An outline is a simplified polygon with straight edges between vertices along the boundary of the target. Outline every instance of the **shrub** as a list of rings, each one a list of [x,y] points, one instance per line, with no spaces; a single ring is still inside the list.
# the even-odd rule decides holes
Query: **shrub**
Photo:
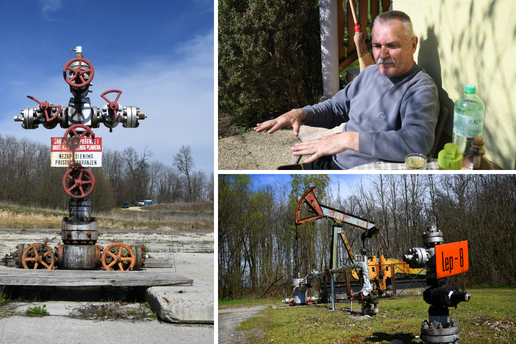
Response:
[[[275,117],[291,109],[313,103],[322,92],[320,37],[318,1],[286,0],[251,0],[247,1],[229,0],[219,0],[219,112],[230,116],[233,124],[245,127],[253,126],[258,122]]]

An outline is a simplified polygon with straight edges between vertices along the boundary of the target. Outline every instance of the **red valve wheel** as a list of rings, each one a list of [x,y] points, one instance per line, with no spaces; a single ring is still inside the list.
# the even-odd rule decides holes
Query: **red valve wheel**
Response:
[[[75,124],[68,128],[65,133],[63,138],[63,142],[72,150],[78,148],[80,144],[80,140],[85,137],[92,137],[95,143],[95,135],[92,129],[87,126],[83,124]],[[76,130],[80,128],[85,129],[80,133]],[[68,137],[70,134],[70,138]]]
[[[348,299],[349,301],[353,301],[354,298],[353,293],[349,293],[351,294],[348,294]]]
[[[47,102],[46,101],[42,102],[33,97],[28,95],[28,98],[33,100],[38,103],[41,110],[44,111],[47,122],[50,122],[57,118],[61,111],[61,105],[51,105]],[[53,108],[57,108],[58,109],[56,113],[53,117],[49,117],[48,110]]]
[[[33,269],[44,268],[50,271],[53,267],[55,262],[55,258],[52,249],[45,244],[32,244],[27,248],[23,251],[22,258],[22,264],[25,269]]]
[[[93,190],[95,184],[95,180],[92,172],[85,168],[81,166],[74,166],[65,173],[63,180],[63,186],[65,191],[70,197],[78,199],[87,197]]]
[[[102,254],[101,261],[103,266],[105,270],[110,271],[116,270],[123,271],[133,270],[135,263],[135,255],[131,248],[127,245],[123,243],[117,242],[119,243],[113,243],[107,246],[104,250]]]
[[[363,303],[364,301],[364,296],[361,292],[359,293],[358,294],[357,299],[359,303]]]
[[[118,100],[122,92],[123,91],[112,89],[111,90],[105,91],[105,92],[101,94],[101,96],[105,101],[109,103],[109,108],[113,111],[115,119],[116,122],[118,120],[117,111],[119,104],[118,105]],[[114,101],[111,101],[104,96],[109,93],[119,93]]]
[[[313,303],[312,299],[310,297],[307,302],[308,305],[312,305]]]
[[[288,302],[290,306],[293,306],[294,304],[294,299],[293,299]]]
[[[81,87],[85,86],[91,82],[93,78],[94,74],[94,70],[93,66],[87,59],[83,58],[75,58],[68,61],[63,70],[63,75],[65,80],[70,86],[77,87]],[[70,67],[74,62],[78,62],[78,67],[76,68]],[[83,70],[81,68],[83,62],[87,69]],[[67,71],[71,72],[70,78],[68,78]],[[85,73],[89,77],[85,80]],[[80,83],[77,82],[80,81]]]

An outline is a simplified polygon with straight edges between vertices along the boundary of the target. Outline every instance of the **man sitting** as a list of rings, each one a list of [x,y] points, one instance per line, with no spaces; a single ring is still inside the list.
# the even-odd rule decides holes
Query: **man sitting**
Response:
[[[316,140],[301,142],[291,148],[294,156],[311,155],[302,165],[304,169],[333,170],[346,169],[377,161],[390,161],[403,162],[406,155],[414,152],[429,156],[433,145],[439,109],[438,94],[437,87],[431,78],[414,60],[418,39],[413,33],[412,24],[409,16],[399,11],[389,11],[381,14],[374,20],[372,32],[372,52],[377,64],[365,68],[354,81],[336,94],[333,98],[312,106],[292,110],[272,120],[257,124],[254,130],[258,132],[266,130],[271,133],[285,126],[292,126],[294,135],[298,135],[301,124],[329,128],[345,123],[342,133]]]

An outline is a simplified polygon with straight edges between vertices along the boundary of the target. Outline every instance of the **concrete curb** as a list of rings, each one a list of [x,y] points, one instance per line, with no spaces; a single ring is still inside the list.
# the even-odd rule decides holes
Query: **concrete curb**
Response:
[[[206,290],[193,286],[172,286],[170,287],[152,287],[147,289],[145,299],[157,314],[160,320],[172,323],[212,324],[214,324],[214,303],[213,294]]]

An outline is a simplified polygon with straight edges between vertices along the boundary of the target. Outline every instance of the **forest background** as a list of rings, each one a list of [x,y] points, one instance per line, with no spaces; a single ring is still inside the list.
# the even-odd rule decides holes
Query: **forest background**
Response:
[[[182,146],[179,151],[170,153],[170,165],[152,159],[153,153],[146,146],[139,149],[128,147],[122,150],[104,149],[102,155],[102,167],[91,168],[95,181],[95,187],[90,196],[93,211],[102,211],[111,209],[127,202],[132,206],[138,200],[153,200],[153,204],[213,201],[214,181],[213,172],[209,175],[200,170],[196,170],[190,146]],[[19,139],[13,136],[0,134],[0,201],[38,207],[67,209],[70,197],[64,192],[62,181],[67,168],[50,167],[50,141],[48,145],[24,138]]]
[[[352,183],[350,196],[342,198],[338,176],[324,175],[290,175],[291,181],[283,178],[257,186],[250,175],[218,175],[219,208],[218,229],[218,287],[220,299],[243,298],[277,297],[291,294],[291,278],[299,273],[304,277],[314,266],[317,272],[329,267],[331,240],[331,220],[320,220],[299,226],[300,237],[297,250],[294,219],[294,211],[299,199],[310,186],[317,186],[316,194],[320,203],[375,222],[380,227],[379,240],[382,254],[386,257],[401,258],[411,247],[423,247],[422,233],[432,223],[443,232],[445,243],[468,240],[470,269],[465,275],[466,286],[481,285],[507,285],[516,283],[516,187],[516,176],[496,174],[483,175],[447,174],[380,174],[364,176]],[[360,238],[361,231],[351,226],[344,225],[345,233],[355,253],[363,247]],[[377,253],[377,240],[374,238],[365,244],[370,256]],[[300,260],[300,267],[293,266],[295,260]]]

